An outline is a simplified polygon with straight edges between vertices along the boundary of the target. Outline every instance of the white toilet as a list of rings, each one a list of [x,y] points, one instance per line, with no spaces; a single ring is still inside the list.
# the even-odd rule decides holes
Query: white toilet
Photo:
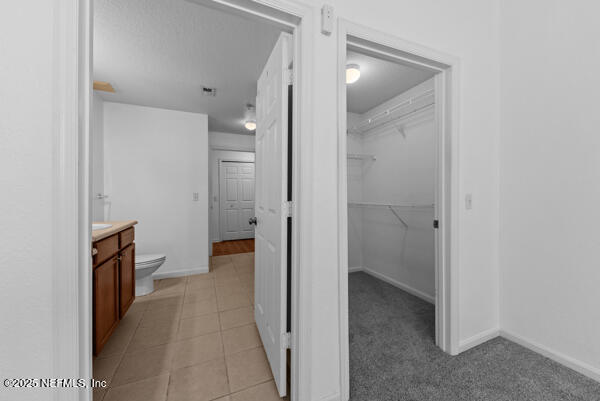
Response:
[[[135,262],[135,295],[140,296],[149,294],[154,291],[154,282],[152,275],[164,262],[166,259],[166,255],[162,254],[142,254],[140,255],[136,255]]]

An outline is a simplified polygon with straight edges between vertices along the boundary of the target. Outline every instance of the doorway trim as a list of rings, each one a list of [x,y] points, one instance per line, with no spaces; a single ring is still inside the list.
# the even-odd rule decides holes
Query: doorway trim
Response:
[[[226,158],[216,158],[216,165],[217,193],[210,193],[212,194],[209,204],[209,214],[211,213],[211,209],[214,210],[214,195],[218,196],[219,201],[215,203],[217,208],[217,233],[218,238],[213,237],[215,233],[210,233],[209,239],[210,253],[212,257],[212,247],[214,243],[220,242],[224,241],[221,234],[220,201],[220,177],[221,163],[229,161],[234,162],[248,162],[241,158],[237,159],[234,157],[230,157]],[[237,150],[233,149],[211,148],[210,151],[218,151],[223,150],[235,152],[243,152],[255,154],[255,150]],[[255,157],[251,163],[256,163]],[[210,190],[212,192],[212,183],[211,181]],[[210,163],[212,159],[209,155]],[[212,169],[215,166],[211,166]]]
[[[52,347],[53,377],[92,378],[92,370],[91,202],[90,149],[92,82],[93,17],[92,0],[57,2],[54,15],[54,103],[53,156],[54,174],[53,183],[54,225],[52,269],[53,273],[52,290],[53,302],[51,312],[53,320]],[[293,213],[296,222],[292,235],[292,280],[291,397],[293,401],[306,399],[310,393],[311,330],[303,324],[310,315],[310,282],[305,269],[301,268],[303,260],[310,260],[308,236],[310,225],[311,174],[301,171],[300,165],[311,166],[312,122],[312,70],[310,61],[314,56],[313,30],[314,18],[313,8],[293,0],[187,0],[203,5],[285,27],[294,37],[294,61],[293,166]],[[92,388],[65,388],[55,390],[54,400],[92,401]]]
[[[224,158],[220,157],[216,158],[216,168],[213,164],[213,157],[212,152],[217,152],[221,151],[234,152],[255,153],[254,147],[235,146],[211,145],[209,149],[209,168],[211,175],[209,178],[209,195],[211,195],[209,201],[209,213],[211,224],[209,232],[209,255],[212,256],[212,250],[213,244],[222,241],[220,227],[220,206],[218,201],[216,204],[218,209],[217,212],[217,228],[216,233],[212,231],[214,230],[212,218],[215,207],[214,196],[218,195],[220,201],[220,194],[215,194],[213,191],[213,169],[216,169],[217,190],[219,193],[219,177],[220,163],[223,161],[235,161],[239,162],[246,161],[241,158],[237,159],[233,157]],[[255,164],[255,158],[253,162]]]
[[[338,167],[339,253],[340,357],[342,400],[349,400],[349,353],[348,276],[347,141],[347,109],[345,73],[347,46],[381,58],[435,72],[435,89],[437,141],[435,205],[434,219],[439,220],[439,228],[435,234],[436,250],[435,296],[436,304],[436,344],[444,351],[452,355],[459,354],[459,311],[458,307],[459,241],[458,229],[459,219],[459,126],[458,96],[460,63],[458,58],[340,18],[338,22]]]

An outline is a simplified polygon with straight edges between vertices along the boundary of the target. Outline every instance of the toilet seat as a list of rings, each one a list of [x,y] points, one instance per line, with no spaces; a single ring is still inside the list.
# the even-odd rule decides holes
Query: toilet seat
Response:
[[[166,261],[166,255],[162,254],[140,254],[135,256],[135,292],[136,296],[141,296],[149,294],[154,291],[154,286],[153,273]]]
[[[146,266],[154,264],[159,262],[163,263],[166,258],[166,255],[162,254],[142,254],[140,255],[136,255],[135,262],[136,269],[137,268],[143,268]]]

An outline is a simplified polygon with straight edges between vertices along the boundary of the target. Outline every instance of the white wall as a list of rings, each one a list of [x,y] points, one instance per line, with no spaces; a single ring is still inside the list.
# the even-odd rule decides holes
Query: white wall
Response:
[[[203,272],[208,271],[208,235],[209,227],[208,204],[208,152],[207,115],[116,103],[104,102],[105,169],[105,191],[110,196],[108,220],[136,219],[140,222],[136,227],[136,253],[164,253],[168,258],[155,274],[159,276]],[[193,201],[193,192],[199,192],[199,201]]]
[[[209,132],[209,142],[211,149],[243,151],[254,152],[255,148],[255,134],[249,135],[236,134],[221,132]]]
[[[104,100],[94,91],[92,101],[92,126],[90,134],[91,136],[91,150],[90,154],[91,164],[92,196],[92,217],[93,221],[104,221],[104,216],[105,199],[96,199],[96,194],[104,194],[104,130],[103,126],[104,122]]]
[[[578,368],[600,380],[600,244],[598,238],[600,191],[600,116],[598,112],[600,80],[600,54],[598,50],[600,4],[596,2],[575,1],[567,2],[534,0],[526,2],[503,1],[501,22],[502,42],[501,107],[502,113],[500,204],[501,325],[503,330]]]
[[[211,226],[210,231],[210,253],[212,256],[212,242],[216,242],[220,241],[219,220],[220,220],[219,187],[219,160],[255,162],[255,135],[245,135],[216,132],[209,132],[209,143],[210,147],[209,156],[209,201]]]
[[[405,203],[430,205],[434,204],[436,140],[433,108],[420,113],[418,117],[404,127],[404,136],[394,126],[375,130],[359,135],[348,135],[349,142],[361,141],[363,154],[375,155],[377,161],[349,161],[349,201],[354,200],[350,195],[360,185],[361,200],[368,202],[401,204]],[[420,209],[408,211],[400,209],[395,209],[409,227],[404,227],[389,209],[359,209],[351,208],[349,226],[349,267],[356,257],[354,248],[362,249],[362,267],[377,275],[400,285],[405,289],[431,302],[435,296],[435,247],[432,223],[434,218],[433,209]],[[360,121],[433,88],[433,80],[429,80],[364,113]],[[362,232],[359,244],[353,230],[357,225],[352,217],[359,214],[362,218]],[[360,166],[361,181],[352,178],[353,169]]]
[[[2,378],[52,377],[53,370],[52,277],[52,249],[53,223],[60,224],[53,216],[52,194],[53,170],[53,144],[55,132],[52,59],[53,55],[53,15],[56,4],[43,0],[25,2],[0,2],[0,77],[3,81],[0,98],[0,223],[0,264],[3,268],[0,283],[0,369]],[[15,390],[0,386],[0,400],[45,400],[50,399],[51,391]]]

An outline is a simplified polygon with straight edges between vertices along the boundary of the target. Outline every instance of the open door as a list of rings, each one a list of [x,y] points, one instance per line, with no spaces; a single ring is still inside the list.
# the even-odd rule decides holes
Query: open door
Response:
[[[256,111],[257,124],[256,135],[256,217],[250,221],[256,224],[255,236],[255,319],[273,374],[280,396],[286,395],[286,351],[289,346],[289,336],[287,332],[287,251],[288,253],[287,232],[289,204],[287,194],[288,180],[288,85],[291,76],[289,68],[291,57],[292,36],[283,33],[279,38],[259,78],[257,88]]]

